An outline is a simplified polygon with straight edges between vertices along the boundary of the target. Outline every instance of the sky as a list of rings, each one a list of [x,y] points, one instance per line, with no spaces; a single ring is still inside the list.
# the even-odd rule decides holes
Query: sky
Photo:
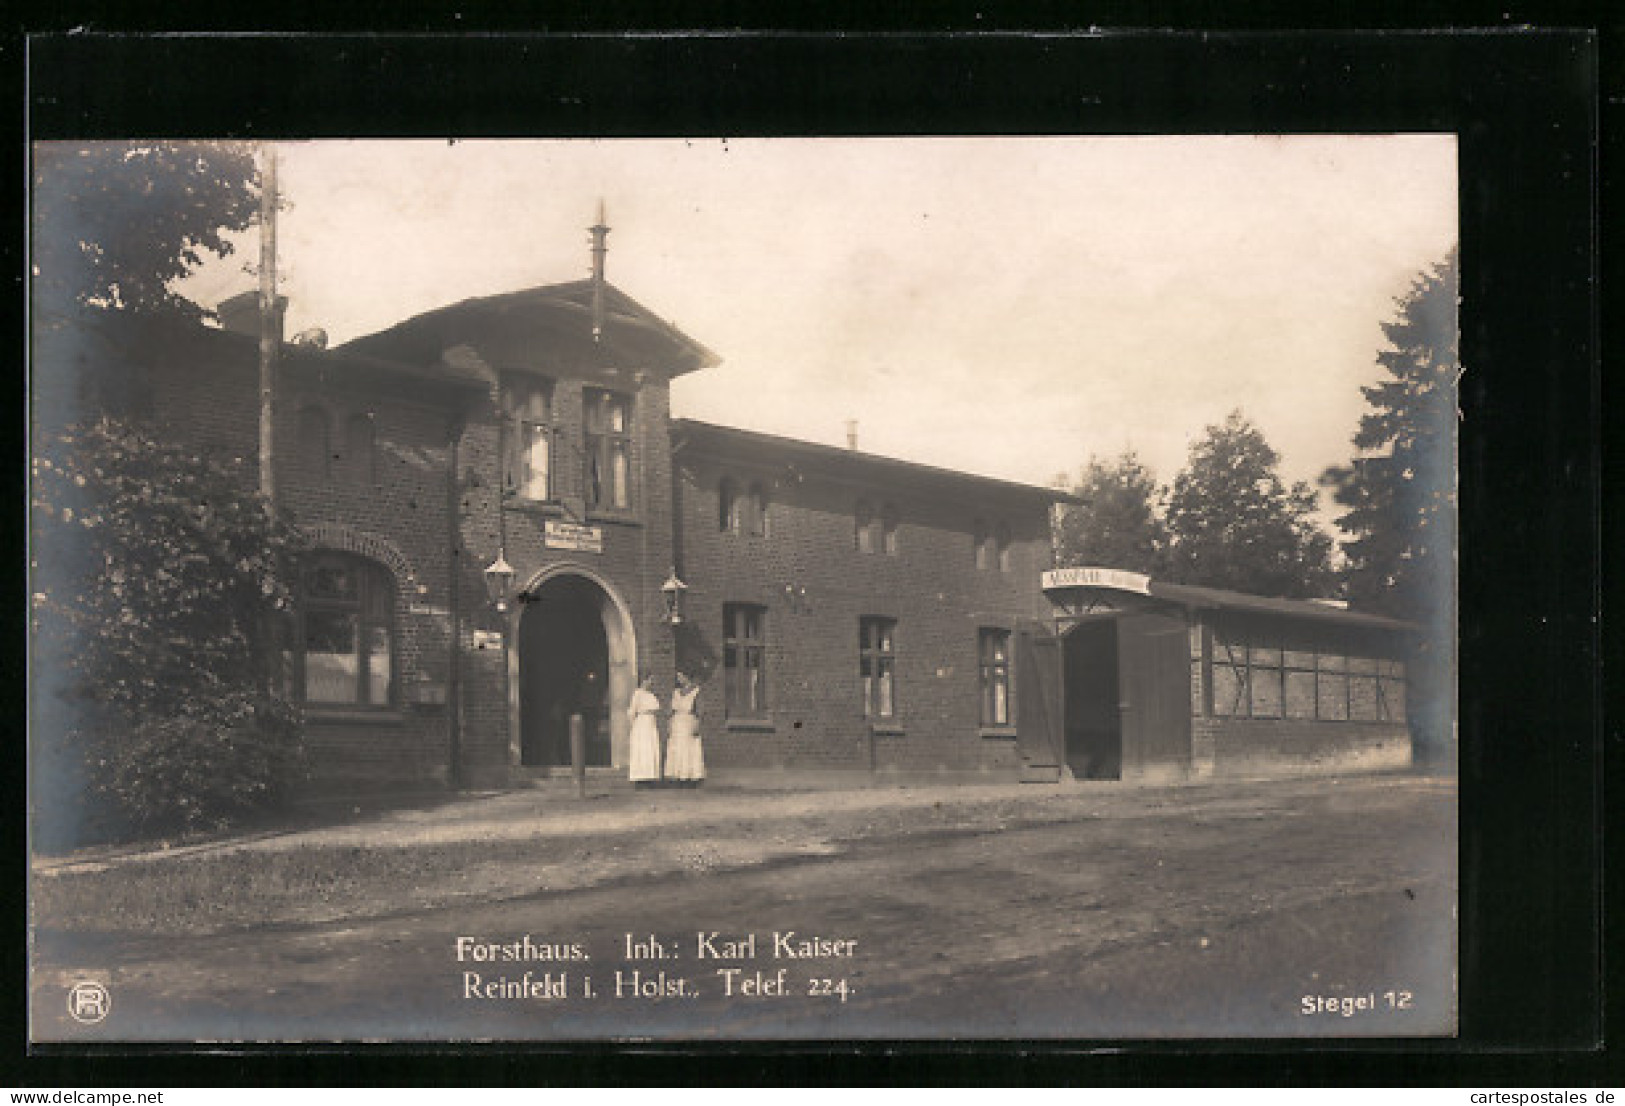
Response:
[[[1313,482],[1326,465],[1346,463],[1387,320],[1417,275],[1442,259],[1457,237],[1456,143],[1451,135],[483,141],[333,141],[279,144],[279,179],[288,205],[278,223],[280,290],[289,297],[288,333],[320,325],[337,344],[459,299],[584,278],[590,270],[587,230],[602,199],[611,230],[606,271],[610,282],[723,357],[722,364],[673,383],[673,414],[843,446],[846,419],[856,418],[862,450],[1038,485],[1129,448],[1165,483],[1186,463],[1190,441],[1240,407],[1281,454],[1283,477]],[[252,286],[258,239],[247,237],[230,260],[206,267],[180,290],[207,305]]]

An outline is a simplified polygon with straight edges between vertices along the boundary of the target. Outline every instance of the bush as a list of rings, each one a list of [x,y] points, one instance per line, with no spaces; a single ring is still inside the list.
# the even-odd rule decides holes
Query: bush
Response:
[[[99,734],[87,744],[86,753],[95,758],[90,784],[96,815],[86,828],[97,835],[119,839],[206,828],[218,828],[278,803],[303,767],[298,716],[282,701],[239,694],[204,711],[137,721],[127,732]]]
[[[171,442],[157,429],[126,419],[101,418],[36,444],[33,487],[34,711],[34,783],[39,844],[219,825],[277,800],[299,762],[299,725],[279,671],[283,652],[277,635],[289,607],[295,532],[265,507],[241,461],[217,459]]]

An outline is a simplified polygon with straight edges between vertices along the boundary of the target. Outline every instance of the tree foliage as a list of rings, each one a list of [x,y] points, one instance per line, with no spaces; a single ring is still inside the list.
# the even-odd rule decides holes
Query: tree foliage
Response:
[[[1159,554],[1165,540],[1165,531],[1157,512],[1159,489],[1153,476],[1130,450],[1108,463],[1092,455],[1073,490],[1085,503],[1062,508],[1055,526],[1056,563],[1060,566],[1090,565],[1119,568],[1150,574],[1156,573]]]
[[[1311,597],[1328,595],[1333,579],[1329,564],[1332,539],[1317,526],[1312,516],[1317,506],[1315,490],[1302,480],[1288,487],[1278,474],[1279,455],[1239,410],[1231,413],[1223,424],[1206,427],[1205,435],[1191,445],[1188,464],[1176,477],[1169,493],[1166,517],[1168,538],[1163,569],[1169,580],[1272,596]]]
[[[289,606],[295,533],[265,510],[240,462],[221,462],[166,441],[150,429],[106,418],[59,434],[34,456],[32,522],[36,670],[48,674],[48,686],[35,689],[49,733],[38,770],[68,774],[73,786],[58,789],[85,802],[80,816],[101,816],[103,833],[152,832],[224,821],[273,801],[298,764],[298,721],[277,678],[281,647],[268,626]]]
[[[257,214],[259,190],[253,147],[245,142],[153,142],[39,143],[33,149],[33,293],[36,312],[65,313],[75,309],[198,317],[204,312],[174,290],[174,283],[203,263],[206,254],[224,258],[234,251],[228,233],[249,227]]]
[[[1444,261],[1418,276],[1398,304],[1395,319],[1382,325],[1389,347],[1376,355],[1387,377],[1361,390],[1370,408],[1362,417],[1353,441],[1357,454],[1349,466],[1328,469],[1321,482],[1332,489],[1334,501],[1348,510],[1337,521],[1348,536],[1341,544],[1347,561],[1347,592],[1352,605],[1412,620],[1426,620],[1437,614],[1449,596],[1454,542],[1453,459],[1457,404],[1457,255],[1453,249]]]

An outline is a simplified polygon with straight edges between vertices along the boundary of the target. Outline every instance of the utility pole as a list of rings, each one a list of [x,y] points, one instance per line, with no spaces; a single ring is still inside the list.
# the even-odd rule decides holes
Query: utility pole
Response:
[[[277,305],[276,270],[276,210],[278,202],[275,149],[266,143],[262,148],[263,161],[261,187],[259,291],[260,323],[259,358],[259,489],[268,505],[274,502],[273,427],[276,367],[280,334]]]

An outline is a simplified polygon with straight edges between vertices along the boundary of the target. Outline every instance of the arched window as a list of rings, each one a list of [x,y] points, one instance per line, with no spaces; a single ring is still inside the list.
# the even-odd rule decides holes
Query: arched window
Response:
[[[1008,524],[1000,523],[996,529],[995,538],[997,549],[997,563],[1000,571],[1007,573],[1012,571],[1013,563],[1013,551],[1011,533]]]
[[[376,484],[375,429],[374,416],[370,413],[358,413],[350,417],[346,422],[344,467],[352,480],[367,484]]]
[[[552,385],[548,380],[512,372],[504,378],[507,417],[509,421],[509,438],[506,492],[516,498],[532,501],[549,501],[554,495],[552,464],[554,430],[551,415]]]
[[[744,521],[745,532],[750,535],[760,537],[768,533],[767,515],[768,507],[768,500],[763,487],[760,483],[752,483],[747,497]]]
[[[991,545],[990,531],[985,521],[981,519],[976,519],[973,525],[973,550],[975,566],[979,569],[987,569],[991,567],[993,562],[993,551]]]
[[[895,556],[898,552],[898,530],[899,516],[896,506],[887,503],[882,509],[881,518],[881,550],[888,555]]]
[[[298,449],[300,461],[313,473],[325,479],[329,476],[332,453],[329,418],[327,412],[319,406],[309,404],[298,412]]]
[[[306,703],[382,706],[392,703],[394,679],[394,583],[388,571],[375,562],[351,554],[322,552],[310,557],[303,566],[301,595],[302,689]]]
[[[863,553],[872,553],[875,547],[873,523],[873,513],[867,501],[859,500],[855,506],[854,517],[854,543],[857,550]]]

